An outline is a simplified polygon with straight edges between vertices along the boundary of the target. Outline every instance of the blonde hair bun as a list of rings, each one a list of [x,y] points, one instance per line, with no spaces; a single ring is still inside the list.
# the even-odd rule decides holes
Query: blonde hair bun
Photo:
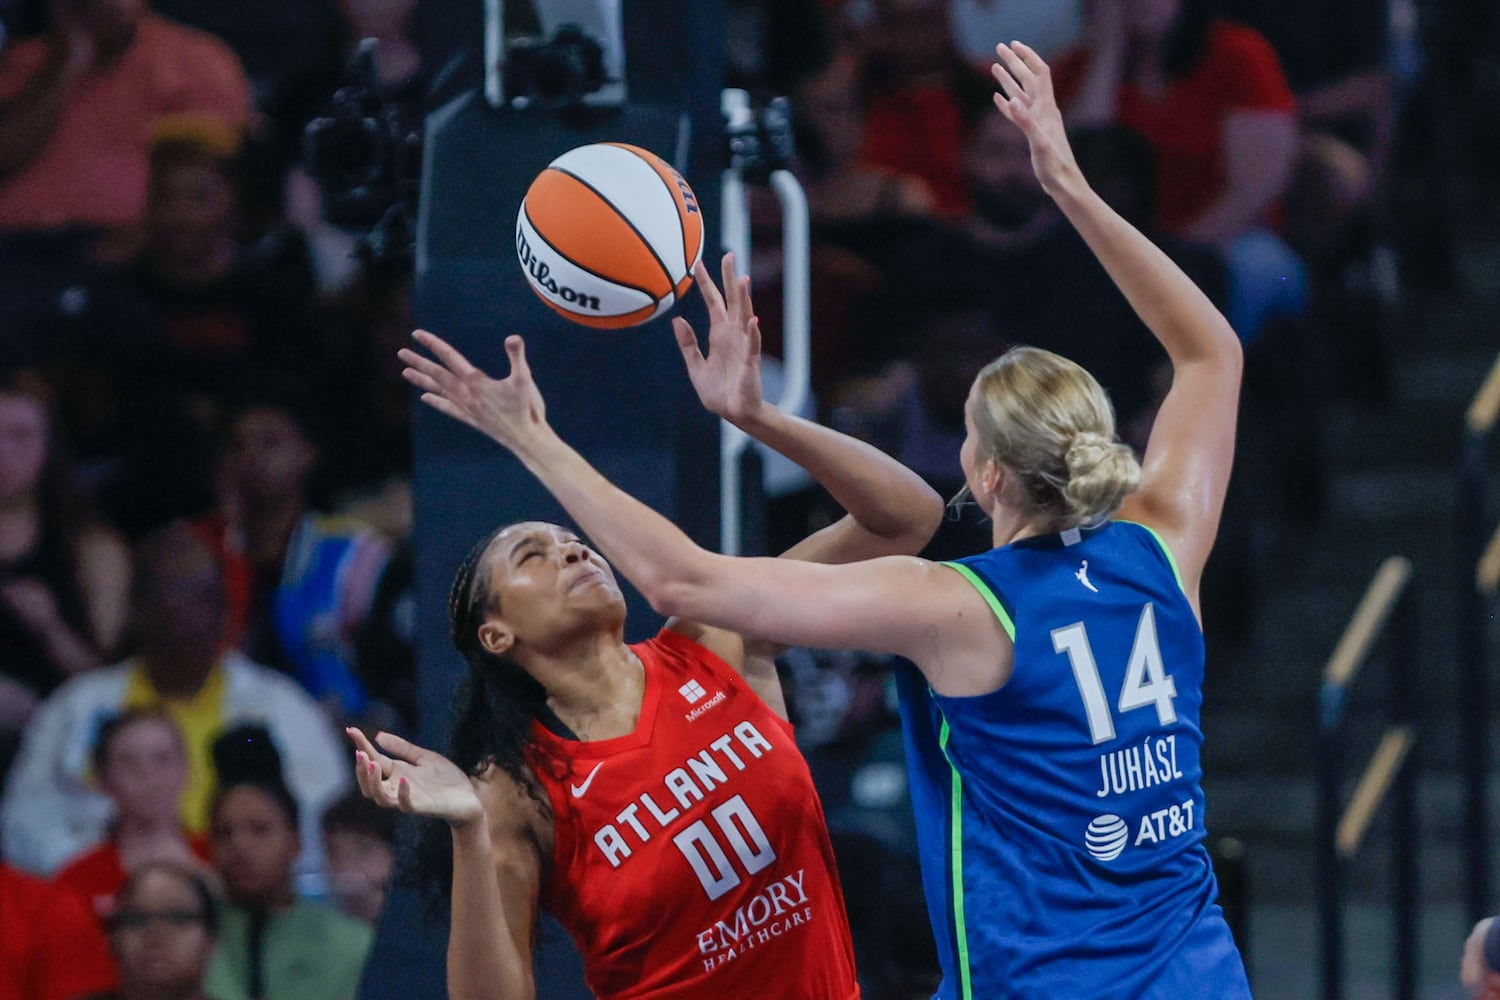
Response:
[[[1061,492],[1079,523],[1086,523],[1116,511],[1127,496],[1138,487],[1141,473],[1139,464],[1131,448],[1109,436],[1093,431],[1082,431],[1073,435],[1065,455],[1067,481]]]

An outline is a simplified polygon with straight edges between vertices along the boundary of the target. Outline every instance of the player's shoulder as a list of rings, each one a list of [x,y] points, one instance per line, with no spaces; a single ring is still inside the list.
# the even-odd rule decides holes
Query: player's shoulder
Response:
[[[705,666],[713,670],[727,670],[737,674],[743,671],[746,652],[746,640],[740,633],[674,617],[651,639],[632,647],[639,655],[643,646],[662,662],[686,662],[698,667]]]
[[[484,808],[496,846],[521,842],[534,844],[549,853],[553,834],[552,812],[543,782],[527,767],[519,778],[493,762],[488,764],[472,779],[476,792]]]

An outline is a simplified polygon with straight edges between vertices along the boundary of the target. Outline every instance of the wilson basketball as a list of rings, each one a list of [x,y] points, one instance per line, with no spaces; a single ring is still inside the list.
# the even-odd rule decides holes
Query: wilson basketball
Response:
[[[576,148],[555,159],[530,185],[517,218],[516,243],[518,256],[529,285],[548,306],[569,319],[590,327],[616,329],[645,323],[667,311],[689,288],[693,265],[702,257],[703,225],[697,200],[683,177],[670,165],[647,150],[621,143],[597,143]]]

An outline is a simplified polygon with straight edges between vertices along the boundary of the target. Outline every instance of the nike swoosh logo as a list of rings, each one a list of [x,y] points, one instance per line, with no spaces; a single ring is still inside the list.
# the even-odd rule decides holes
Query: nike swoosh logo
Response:
[[[586,793],[603,762],[602,761],[596,764],[582,784],[574,784],[569,787],[574,798],[580,798]]]

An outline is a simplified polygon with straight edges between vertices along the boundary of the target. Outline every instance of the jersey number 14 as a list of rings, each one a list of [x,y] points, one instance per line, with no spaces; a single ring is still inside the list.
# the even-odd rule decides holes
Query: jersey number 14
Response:
[[[1154,705],[1161,725],[1165,726],[1177,721],[1173,699],[1177,693],[1172,677],[1166,674],[1160,649],[1152,604],[1147,603],[1141,613],[1117,704],[1120,713]],[[1052,631],[1055,652],[1067,654],[1080,691],[1093,741],[1096,745],[1116,738],[1114,721],[1108,706],[1103,686],[1084,623],[1078,622]]]

